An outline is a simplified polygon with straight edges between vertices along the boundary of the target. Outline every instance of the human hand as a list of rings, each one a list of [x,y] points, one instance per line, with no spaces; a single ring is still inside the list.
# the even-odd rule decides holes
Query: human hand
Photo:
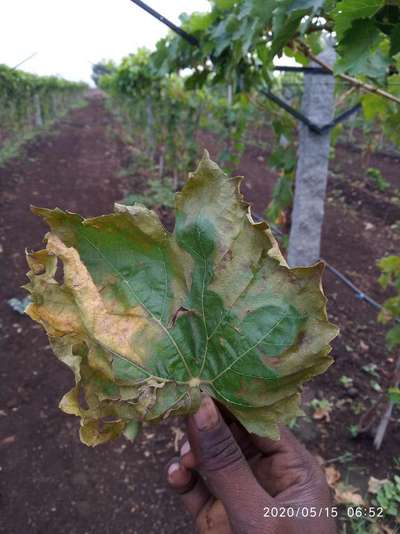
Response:
[[[200,534],[333,534],[337,532],[335,522],[327,511],[332,505],[331,493],[323,472],[313,457],[287,428],[281,428],[281,440],[275,441],[249,434],[237,423],[227,424],[210,396],[203,396],[199,411],[188,419],[188,439],[181,448],[180,458],[171,460],[168,469],[168,484],[180,494],[184,504],[193,517]],[[266,511],[289,509],[302,510],[302,517],[288,518],[284,511],[281,517],[264,517]],[[310,510],[316,510],[316,517],[310,517]]]

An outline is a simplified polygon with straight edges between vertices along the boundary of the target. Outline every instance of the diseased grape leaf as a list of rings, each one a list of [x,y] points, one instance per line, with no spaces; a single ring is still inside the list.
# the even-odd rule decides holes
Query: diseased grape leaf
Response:
[[[29,315],[45,327],[55,354],[74,371],[76,386],[60,400],[61,410],[81,417],[81,440],[88,445],[103,443],[124,433],[131,438],[135,437],[143,421],[158,421],[172,415],[193,413],[198,407],[201,392],[206,392],[228,408],[247,429],[262,436],[279,437],[277,422],[286,422],[302,412],[298,407],[300,386],[306,380],[324,371],[331,363],[329,343],[338,331],[327,319],[321,283],[322,263],[306,268],[289,269],[266,223],[253,221],[250,210],[239,192],[240,178],[228,178],[206,154],[176,199],[176,227],[172,235],[163,227],[156,214],[140,205],[131,207],[116,205],[116,213],[88,219],[57,209],[33,208],[33,212],[43,218],[52,230],[46,235],[47,249],[27,254],[30,283],[26,286],[34,302],[26,309]]]

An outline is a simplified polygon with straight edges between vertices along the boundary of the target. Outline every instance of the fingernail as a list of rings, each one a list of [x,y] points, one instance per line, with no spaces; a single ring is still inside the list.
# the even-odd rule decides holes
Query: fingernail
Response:
[[[211,398],[207,396],[203,396],[201,402],[200,408],[194,415],[194,420],[197,428],[202,431],[206,430],[210,430],[216,426],[219,420],[218,413],[216,407]]]
[[[187,454],[191,451],[190,443],[187,441],[186,441],[181,448],[180,453],[181,456],[183,456]]]
[[[168,476],[172,475],[174,473],[180,469],[180,464],[178,463],[172,463],[168,468]]]

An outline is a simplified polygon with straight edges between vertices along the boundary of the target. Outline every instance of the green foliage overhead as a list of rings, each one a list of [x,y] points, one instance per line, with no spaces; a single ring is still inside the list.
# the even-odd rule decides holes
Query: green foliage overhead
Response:
[[[343,0],[336,2],[332,0],[244,0],[235,2],[213,2],[210,13],[182,15],[182,27],[200,41],[200,47],[194,47],[176,35],[171,35],[159,42],[153,57],[155,65],[164,73],[187,67],[194,68],[193,79],[204,84],[204,71],[212,81],[232,80],[240,90],[253,87],[254,83],[269,82],[271,78],[274,58],[284,52],[291,51],[302,64],[308,62],[302,51],[302,44],[308,45],[314,52],[318,52],[319,43],[317,37],[330,34],[335,35],[339,56],[338,71],[367,77],[383,84],[391,66],[393,70],[399,68],[399,59],[396,55],[400,46],[400,7],[389,1],[379,0]]]
[[[168,233],[154,213],[139,204],[132,207],[117,205],[115,214],[88,219],[60,210],[34,209],[50,226],[46,249],[28,254],[30,284],[26,285],[34,300],[26,312],[45,327],[55,354],[74,371],[76,386],[60,401],[62,410],[81,417],[81,440],[90,445],[104,442],[124,432],[130,438],[135,436],[142,421],[156,422],[171,415],[192,413],[198,408],[201,391],[206,392],[232,412],[248,430],[263,436],[278,437],[278,422],[284,422],[298,414],[299,388],[304,381],[324,371],[331,363],[329,342],[336,336],[337,329],[327,321],[324,296],[321,289],[321,263],[308,268],[289,269],[266,223],[255,223],[239,191],[240,178],[229,178],[206,155],[176,198],[176,225],[173,234]],[[57,281],[57,261],[62,261],[64,280]]]
[[[389,57],[385,56],[380,47],[382,39],[379,30],[371,19],[366,20],[360,19],[353,22],[351,29],[346,32],[338,48],[341,56],[337,62],[335,69],[336,73],[346,72],[353,75],[357,75],[368,74],[368,76],[384,83],[390,61]]]
[[[335,29],[339,39],[342,39],[347,30],[351,29],[353,22],[368,19],[372,17],[383,8],[385,3],[384,0],[343,0],[338,2],[333,12],[333,16],[335,21]]]
[[[181,27],[198,39],[200,47],[193,46],[173,32],[158,42],[154,52],[140,52],[125,59],[113,74],[99,81],[103,88],[121,101],[131,99],[126,105],[130,107],[143,105],[143,101],[151,95],[167,110],[158,123],[156,130],[165,133],[159,141],[167,146],[170,163],[177,160],[175,152],[171,148],[178,139],[171,141],[171,137],[181,124],[190,125],[180,137],[180,146],[183,157],[183,170],[193,159],[193,146],[188,150],[186,146],[195,134],[199,121],[182,113],[183,91],[176,94],[163,90],[170,82],[171,76],[178,75],[192,103],[200,111],[206,108],[207,120],[212,117],[220,126],[217,136],[225,145],[219,156],[220,161],[235,166],[238,162],[244,146],[244,136],[247,126],[254,118],[245,107],[261,87],[267,86],[280,92],[280,82],[284,77],[274,72],[275,59],[283,54],[293,58],[302,65],[307,65],[322,50],[324,38],[336,41],[337,60],[334,71],[337,76],[350,75],[379,89],[384,89],[396,99],[400,99],[400,7],[395,3],[383,0],[240,0],[212,0],[209,12],[181,16]],[[359,91],[351,96],[347,95],[345,102],[349,106],[361,100],[367,128],[377,122],[391,142],[400,145],[400,105],[373,92]],[[280,176],[268,214],[274,221],[279,220],[282,210],[290,208],[293,188],[293,169],[288,172],[283,164],[279,169]],[[266,113],[272,120],[276,142],[281,138],[282,123],[286,123],[284,137],[291,143],[295,131],[293,120],[285,120],[273,104],[268,104]],[[213,101],[209,95],[225,91],[225,100]],[[232,90],[233,98],[226,99],[227,86]],[[349,91],[346,86],[339,85],[337,93]],[[290,104],[298,108],[299,102],[289,97]],[[199,95],[208,103],[204,106],[199,101]],[[154,104],[155,116],[161,115]],[[171,114],[172,109],[181,111]]]
[[[237,166],[245,145],[244,138],[248,124],[254,123],[254,115],[249,108],[249,100],[254,99],[259,89],[266,86],[281,93],[281,81],[287,75],[277,75],[274,68],[276,58],[284,54],[305,66],[322,50],[324,38],[329,37],[337,43],[336,76],[351,75],[360,81],[384,90],[400,100],[400,7],[384,0],[240,0],[212,0],[209,12],[181,16],[181,27],[198,39],[200,47],[193,46],[176,34],[171,34],[157,42],[155,52],[141,50],[125,59],[111,74],[100,78],[99,85],[131,114],[136,113],[135,123],[147,123],[146,132],[156,131],[156,135],[148,135],[148,146],[157,145],[157,149],[151,149],[152,155],[165,149],[168,174],[177,160],[183,162],[179,174],[191,164],[196,154],[193,143],[196,132],[202,126],[201,117],[206,117],[207,126],[212,120],[217,127],[210,128],[224,144],[217,158],[230,169]],[[361,100],[367,128],[377,122],[391,142],[400,145],[400,104],[370,92],[360,91],[346,96],[344,108]],[[287,164],[276,165],[279,149],[274,151],[270,163],[277,169],[280,175],[268,213],[273,221],[281,220],[282,210],[290,209],[293,194],[294,168],[287,170]],[[269,103],[264,111],[275,131],[275,141],[279,141],[282,134],[293,147],[295,123],[273,104]],[[152,98],[153,115],[157,119],[150,125],[144,109],[148,104]],[[338,94],[348,92],[348,87],[338,84]],[[299,107],[299,100],[288,97],[288,101],[295,107]],[[187,105],[197,111],[185,113]],[[175,149],[179,145],[180,158]],[[227,98],[228,89],[233,98]]]

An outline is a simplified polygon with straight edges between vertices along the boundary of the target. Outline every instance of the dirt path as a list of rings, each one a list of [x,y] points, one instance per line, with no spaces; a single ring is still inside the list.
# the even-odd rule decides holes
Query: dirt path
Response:
[[[165,486],[162,467],[173,455],[173,432],[169,425],[156,429],[148,428],[138,444],[130,446],[122,440],[93,450],[79,444],[77,420],[62,414],[57,407],[61,395],[72,386],[72,374],[51,355],[45,334],[28,317],[20,316],[7,305],[7,299],[25,294],[19,287],[25,282],[26,266],[24,256],[24,247],[38,248],[46,227],[29,210],[30,204],[52,207],[58,206],[91,215],[109,212],[113,202],[123,196],[126,184],[117,175],[127,154],[125,147],[106,133],[114,124],[98,98],[92,98],[87,108],[72,111],[54,128],[52,134],[36,141],[29,146],[24,156],[0,170],[0,182],[2,194],[1,258],[7,257],[7,262],[2,262],[0,287],[2,332],[0,407],[0,532],[5,534],[164,533],[187,533],[189,524],[178,503]]]

